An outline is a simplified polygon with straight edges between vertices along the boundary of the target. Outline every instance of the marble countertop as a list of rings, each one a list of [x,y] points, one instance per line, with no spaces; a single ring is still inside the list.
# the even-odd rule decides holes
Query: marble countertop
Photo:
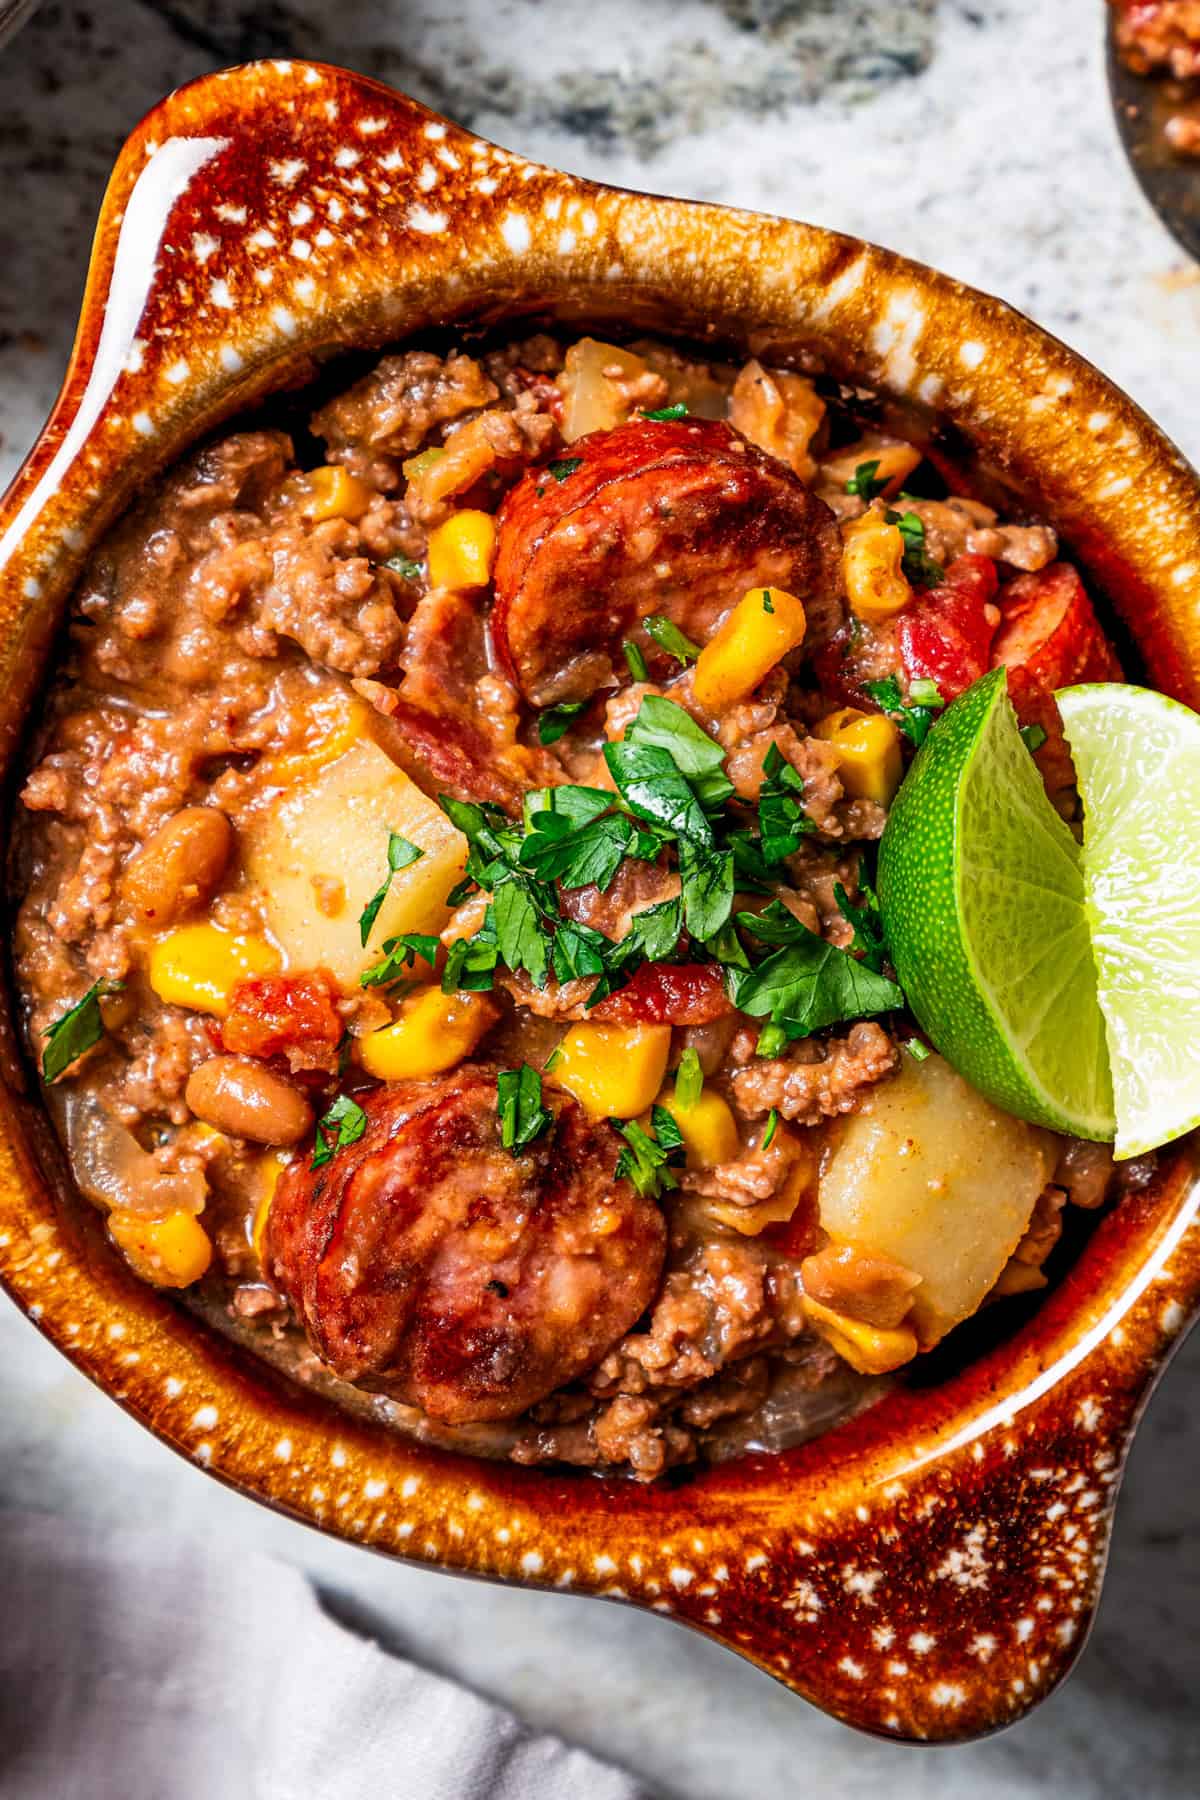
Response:
[[[1099,0],[611,0],[271,0],[45,0],[36,18],[0,55],[0,476],[11,474],[53,400],[69,347],[93,221],[108,169],[126,129],[166,90],[214,66],[260,54],[303,54],[348,64],[398,84],[505,144],[585,174],[646,188],[759,207],[856,232],[920,257],[1016,303],[1105,368],[1200,460],[1200,279],[1145,208],[1118,151],[1103,84]],[[851,1799],[885,1790],[898,1800],[1029,1795],[1182,1798],[1200,1787],[1200,1422],[1188,1384],[1200,1377],[1200,1333],[1183,1350],[1155,1397],[1128,1470],[1100,1621],[1074,1678],[1033,1717],[988,1744],[921,1755],[847,1734],[734,1657],[662,1620],[563,1596],[505,1591],[389,1564],[277,1518],[221,1488],[154,1442],[58,1357],[5,1301],[0,1301],[0,1506],[60,1510],[103,1527],[151,1521],[229,1545],[267,1548],[310,1571],[338,1615],[638,1771],[665,1794],[696,1800],[772,1800],[805,1789]]]

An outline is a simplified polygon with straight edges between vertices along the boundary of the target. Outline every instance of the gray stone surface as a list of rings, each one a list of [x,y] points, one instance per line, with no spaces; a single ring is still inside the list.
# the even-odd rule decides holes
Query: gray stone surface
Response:
[[[95,209],[123,131],[165,90],[219,63],[279,51],[341,61],[396,82],[512,147],[606,179],[793,214],[876,238],[1004,295],[1083,350],[1124,384],[1195,456],[1200,452],[1200,279],[1145,210],[1119,156],[1102,86],[1099,0],[719,0],[457,0],[100,0],[46,4],[0,59],[0,477],[11,473],[49,406],[65,363]],[[264,1546],[309,1570],[341,1616],[640,1771],[668,1794],[696,1800],[772,1800],[804,1790],[846,1797],[1129,1796],[1173,1800],[1200,1790],[1200,1431],[1189,1385],[1200,1376],[1200,1337],[1183,1351],[1154,1401],[1129,1468],[1100,1622],[1074,1679],[1037,1714],[999,1739],[969,1749],[916,1753],[852,1737],[731,1656],[661,1620],[571,1598],[505,1591],[392,1565],[283,1521],[229,1493],[152,1441],[65,1364],[7,1304],[0,1302],[0,1506],[56,1509],[94,1523],[154,1521],[239,1548]]]

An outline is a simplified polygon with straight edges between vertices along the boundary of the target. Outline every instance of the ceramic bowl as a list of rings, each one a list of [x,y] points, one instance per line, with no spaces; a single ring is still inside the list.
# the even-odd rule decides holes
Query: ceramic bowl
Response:
[[[0,749],[13,762],[80,561],[134,492],[197,436],[339,349],[382,345],[434,325],[548,316],[601,327],[612,322],[804,362],[877,389],[937,454],[1028,497],[1057,524],[1122,622],[1155,685],[1200,702],[1200,488],[1195,475],[1153,425],[1095,370],[1004,305],[865,243],[783,220],[601,188],[490,145],[378,85],[331,68],[273,61],[212,76],[164,100],[123,147],[104,203],[73,357],[59,404],[0,509]],[[74,1200],[61,1157],[8,1025],[0,1051],[0,1269],[11,1296],[71,1360],[162,1439],[242,1491],[340,1537],[440,1569],[618,1599],[671,1615],[727,1645],[843,1721],[896,1738],[963,1739],[1013,1720],[1054,1688],[1078,1653],[1095,1606],[1123,1459],[1148,1390],[1198,1308],[1200,1267],[1194,1146],[1176,1147],[1154,1183],[1103,1217],[1065,1279],[1021,1327],[935,1381],[900,1390],[849,1425],[784,1455],[748,1457],[657,1486],[466,1459],[419,1446],[281,1381],[128,1273],[105,1246],[95,1215]]]

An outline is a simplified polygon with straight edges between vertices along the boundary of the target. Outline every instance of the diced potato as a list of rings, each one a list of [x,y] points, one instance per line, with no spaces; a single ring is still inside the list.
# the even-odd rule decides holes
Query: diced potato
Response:
[[[457,589],[469,589],[487,585],[490,580],[496,545],[496,525],[491,515],[480,510],[464,508],[456,512],[430,534],[428,545],[428,569],[431,586]]]
[[[212,1261],[212,1244],[203,1226],[194,1214],[180,1210],[158,1220],[136,1213],[115,1211],[109,1214],[108,1223],[112,1235],[135,1273],[158,1287],[183,1288],[200,1279]]]
[[[635,1118],[652,1104],[660,1090],[670,1050],[672,1029],[666,1025],[619,1026],[583,1022],[571,1027],[559,1044],[560,1058],[553,1071],[553,1079],[577,1098],[592,1117]]]
[[[574,344],[567,352],[560,384],[563,394],[562,437],[569,443],[590,432],[611,429],[625,422],[630,415],[630,402],[621,385],[623,381],[632,381],[649,373],[647,363],[633,352],[585,336]]]
[[[808,449],[824,419],[826,408],[809,379],[790,372],[766,369],[754,358],[740,370],[730,398],[730,423],[752,442],[771,455],[788,464],[802,480],[811,481],[818,468]]]
[[[735,1159],[741,1150],[737,1125],[730,1107],[721,1095],[709,1088],[703,1090],[693,1105],[685,1107],[678,1101],[675,1089],[670,1087],[659,1098],[659,1103],[673,1118],[683,1138],[688,1169],[704,1169]]]
[[[864,714],[851,708],[841,708],[822,719],[814,728],[814,735],[830,743],[838,755],[838,775],[846,795],[872,800],[883,806],[889,806],[900,783],[903,771],[898,728],[893,721],[881,715]]]
[[[484,995],[466,992],[444,994],[439,987],[428,987],[409,996],[403,1003],[399,1016],[392,1024],[358,1039],[357,1056],[365,1071],[381,1080],[427,1079],[451,1069],[472,1050],[496,1017],[496,1008]]]
[[[694,673],[694,693],[699,704],[717,713],[746,698],[783,657],[803,643],[806,627],[805,607],[797,597],[779,588],[752,588],[741,599],[700,654]]]
[[[843,575],[851,612],[866,623],[881,623],[891,618],[909,604],[913,597],[912,589],[902,570],[904,541],[898,526],[889,524],[882,512],[873,509],[843,526]]]
[[[235,935],[207,922],[181,926],[156,942],[150,950],[148,970],[150,984],[157,996],[171,1004],[224,1017],[228,1010],[229,996],[236,982],[245,977],[275,973],[281,964],[278,950],[264,938],[250,935]]]
[[[890,1372],[913,1359],[919,1349],[916,1333],[906,1324],[890,1328],[878,1327],[836,1312],[806,1296],[802,1304],[808,1324],[847,1362],[860,1373],[874,1375]]]
[[[834,1237],[865,1252],[886,1255],[923,1278],[914,1292],[911,1319],[923,1347],[929,1347],[976,1309],[993,1286],[1026,1229],[1034,1207],[1055,1166],[1059,1142],[1050,1134],[1005,1114],[974,1090],[937,1054],[920,1061],[906,1054],[899,1074],[876,1088],[864,1109],[843,1122],[821,1175],[818,1192],[821,1225]]]
[[[438,933],[450,915],[444,898],[463,874],[468,845],[442,812],[370,738],[361,738],[339,757],[273,801],[245,838],[248,877],[262,889],[269,928],[293,969],[326,968],[347,992],[356,989],[362,971],[378,960],[383,940],[402,932]],[[365,950],[360,941],[359,916],[386,876],[390,832],[399,833],[425,852],[416,862],[393,874]],[[340,882],[347,902],[331,916],[320,905],[321,885]]]
[[[921,451],[910,443],[878,434],[866,434],[856,443],[821,461],[820,467],[822,476],[843,491],[862,465],[877,463],[874,479],[887,484],[881,491],[883,498],[892,498],[922,460]]]

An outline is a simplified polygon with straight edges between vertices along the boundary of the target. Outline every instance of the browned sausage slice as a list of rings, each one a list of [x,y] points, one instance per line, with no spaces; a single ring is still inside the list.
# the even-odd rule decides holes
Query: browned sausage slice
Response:
[[[401,1083],[379,1089],[362,1103],[369,1119],[364,1136],[315,1173],[305,1157],[284,1171],[270,1209],[267,1266],[321,1357],[343,1378],[415,1403],[436,1419],[457,1423],[514,1416],[594,1365],[635,1322],[657,1290],[665,1246],[665,1225],[658,1207],[613,1174],[621,1142],[608,1123],[591,1123],[575,1101],[547,1087],[543,1101],[555,1116],[551,1129],[517,1157],[500,1146],[495,1070],[472,1066],[435,1081]]]
[[[622,639],[633,636],[650,656],[658,654],[637,623],[648,614],[663,614],[701,645],[748,587],[777,584],[801,597],[809,613],[809,646],[822,644],[841,624],[839,533],[832,513],[783,463],[763,453],[720,420],[640,421],[578,439],[563,462],[529,471],[507,496],[500,512],[492,628],[496,651],[526,700],[536,706],[585,697],[612,681]]]

